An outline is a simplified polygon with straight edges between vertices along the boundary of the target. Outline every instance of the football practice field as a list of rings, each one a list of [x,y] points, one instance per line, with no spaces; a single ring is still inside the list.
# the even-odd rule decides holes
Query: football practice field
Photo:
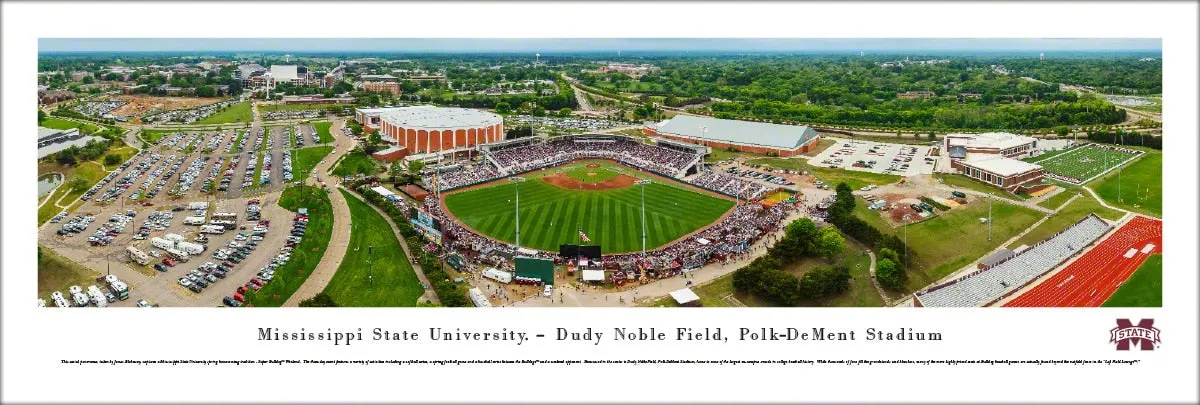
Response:
[[[1110,169],[1139,156],[1135,154],[1088,145],[1084,146],[1034,162],[1044,168],[1046,172],[1080,180],[1081,183],[1086,182]]]
[[[641,186],[634,185],[604,190],[580,190],[563,188],[546,182],[541,176],[555,174],[555,169],[523,175],[528,180],[520,184],[520,214],[521,246],[557,252],[561,243],[578,244],[580,227],[593,244],[600,244],[604,254],[641,251]],[[645,188],[646,249],[653,249],[713,223],[733,207],[734,201],[691,190],[662,179],[655,179]],[[445,199],[446,208],[452,215],[471,228],[490,237],[512,243],[516,241],[515,184],[506,182],[447,195]],[[589,171],[608,178],[607,170],[619,168],[623,172],[637,172],[633,169],[607,164]],[[569,176],[579,174],[570,169],[562,171]]]

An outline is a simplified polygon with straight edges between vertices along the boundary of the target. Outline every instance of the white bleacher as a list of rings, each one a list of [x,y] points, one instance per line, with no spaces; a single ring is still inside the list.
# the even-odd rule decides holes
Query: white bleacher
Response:
[[[1021,287],[1059,265],[1108,232],[1113,227],[1095,215],[1090,215],[1073,226],[1005,261],[985,270],[975,272],[957,280],[938,286],[916,294],[922,305],[928,307],[975,307],[988,304]]]

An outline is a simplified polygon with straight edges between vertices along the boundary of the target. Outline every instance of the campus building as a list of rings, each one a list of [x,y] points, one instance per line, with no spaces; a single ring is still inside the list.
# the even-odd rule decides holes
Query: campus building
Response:
[[[807,152],[815,148],[821,135],[809,127],[723,119],[686,115],[677,115],[643,131],[648,135],[708,146],[712,148],[723,149],[732,148],[739,151],[766,154],[771,153],[783,157],[788,157]]]
[[[980,154],[982,155],[973,155],[968,159],[951,159],[951,167],[962,174],[982,182],[994,185],[1010,192],[1015,192],[1022,186],[1033,186],[1041,183],[1044,175],[1044,169],[1038,165],[996,155]]]
[[[947,134],[944,139],[944,148],[951,158],[964,158],[969,154],[992,154],[1010,158],[1020,158],[1029,156],[1036,150],[1037,142],[1035,138],[1003,132],[991,132],[976,134]]]
[[[66,129],[67,130],[38,127],[38,159],[41,159],[49,155],[68,148],[72,146],[83,147],[91,140],[102,141],[104,138],[93,136],[86,136],[81,134],[78,128]]]
[[[485,111],[463,108],[422,105],[417,106],[386,108],[358,108],[355,113],[355,119],[368,130],[378,130],[384,141],[396,146],[405,147],[411,155],[465,148],[487,143],[504,140],[503,118],[496,114]]]

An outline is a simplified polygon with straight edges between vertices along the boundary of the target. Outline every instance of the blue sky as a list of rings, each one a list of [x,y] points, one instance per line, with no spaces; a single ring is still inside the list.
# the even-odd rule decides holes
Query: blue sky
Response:
[[[104,38],[96,39],[42,38],[39,42],[39,52],[120,51],[278,51],[301,52],[338,51],[408,52],[543,52],[636,51],[730,51],[753,52],[788,51],[798,52],[813,51],[847,52],[868,51],[1097,51],[1161,51],[1161,38],[1143,38],[1054,39],[1046,38],[994,39],[951,39],[833,39],[829,38],[799,39],[766,38],[762,39],[630,38],[529,39],[365,38]]]

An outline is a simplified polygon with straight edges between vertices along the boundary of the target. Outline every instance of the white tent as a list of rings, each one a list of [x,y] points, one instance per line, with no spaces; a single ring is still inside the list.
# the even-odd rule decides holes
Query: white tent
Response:
[[[693,291],[688,288],[681,289],[670,292],[670,296],[679,304],[682,305],[690,303],[699,300],[699,298]]]
[[[525,248],[520,248],[516,250],[518,251],[517,252],[523,255],[530,256],[536,255],[537,251],[531,249]]]
[[[696,241],[702,245],[707,245],[712,242],[704,238],[700,237],[698,237]]]
[[[469,291],[469,295],[473,303],[477,307],[492,307],[492,305],[483,292],[477,288],[471,288]]]
[[[502,283],[510,283],[513,277],[512,273],[511,273],[494,268],[488,268],[484,270],[483,275],[484,277],[495,280]]]
[[[605,279],[604,270],[582,270],[582,276],[584,281],[602,281]]]
[[[386,197],[393,196],[396,194],[381,186],[377,186],[372,188],[372,192],[373,191],[380,195]]]

